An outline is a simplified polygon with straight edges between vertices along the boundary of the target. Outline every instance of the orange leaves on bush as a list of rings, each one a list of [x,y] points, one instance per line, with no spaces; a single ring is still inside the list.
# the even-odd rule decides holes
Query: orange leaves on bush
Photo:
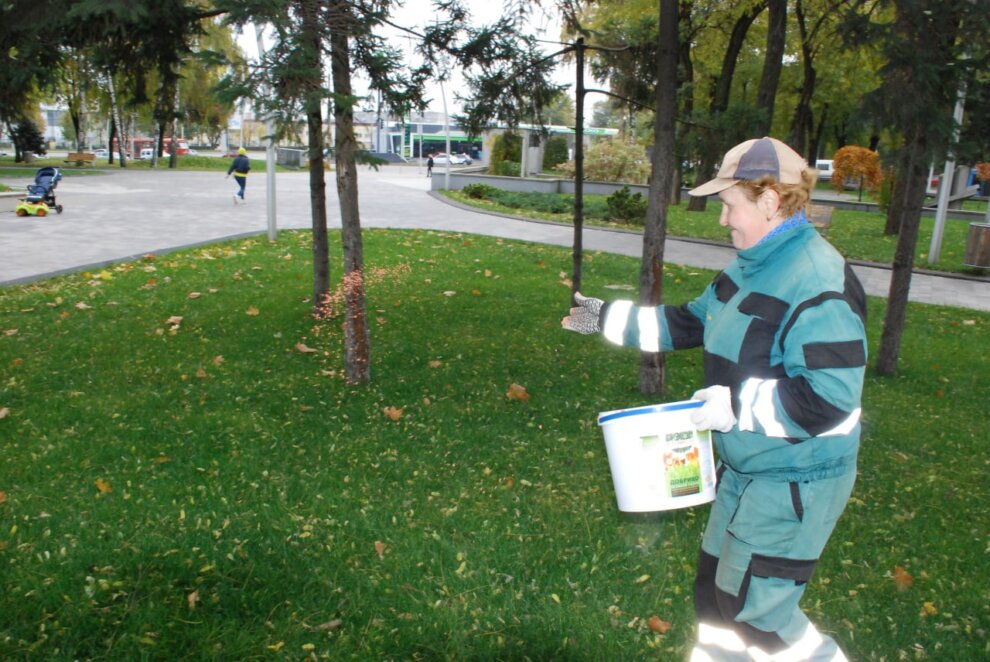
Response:
[[[863,147],[849,145],[839,149],[833,156],[833,173],[831,181],[832,188],[842,191],[848,178],[857,182],[862,178],[863,186],[869,190],[878,190],[883,180],[883,173],[880,162],[879,155],[875,152]]]
[[[95,485],[98,490],[100,494],[105,494],[109,493],[112,489],[110,483],[100,478],[95,480]]]
[[[990,162],[983,162],[975,165],[976,173],[976,178],[981,181],[990,181]]]
[[[672,627],[671,623],[665,621],[656,615],[651,615],[647,621],[647,624],[651,631],[661,634],[666,634]]]
[[[524,386],[514,383],[510,385],[510,386],[505,396],[511,401],[527,402],[530,398],[527,390]]]
[[[403,415],[403,409],[387,406],[383,408],[384,416],[393,421],[397,421],[401,419]]]
[[[905,591],[913,585],[914,577],[911,575],[904,569],[900,566],[895,566],[891,576],[898,591]]]

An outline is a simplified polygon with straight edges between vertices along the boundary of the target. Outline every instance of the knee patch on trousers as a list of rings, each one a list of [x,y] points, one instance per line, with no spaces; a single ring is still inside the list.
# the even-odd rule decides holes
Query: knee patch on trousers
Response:
[[[785,649],[788,645],[777,632],[788,624],[774,619],[780,617],[788,617],[797,606],[806,585],[813,573],[818,560],[799,560],[754,554],[736,595],[718,587],[715,582],[719,559],[702,551],[695,584],[696,611],[699,621],[730,628],[737,633],[747,645],[756,646],[770,654]]]

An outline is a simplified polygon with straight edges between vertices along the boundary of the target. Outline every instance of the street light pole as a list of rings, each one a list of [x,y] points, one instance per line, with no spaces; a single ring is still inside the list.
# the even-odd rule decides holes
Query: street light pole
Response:
[[[581,283],[583,252],[583,196],[584,162],[583,144],[584,102],[585,93],[584,80],[584,56],[585,44],[583,38],[578,38],[575,44],[576,66],[576,85],[575,90],[576,98],[575,121],[575,193],[573,219],[574,233],[573,247],[572,286],[572,298],[574,293],[580,291]]]
[[[266,205],[268,240],[274,242],[277,238],[276,215],[276,195],[274,129],[272,120],[270,116],[265,118],[265,123],[268,142],[266,149]],[[265,52],[261,26],[256,23],[255,25],[259,62]],[[242,119],[242,132],[243,130],[243,117]]]

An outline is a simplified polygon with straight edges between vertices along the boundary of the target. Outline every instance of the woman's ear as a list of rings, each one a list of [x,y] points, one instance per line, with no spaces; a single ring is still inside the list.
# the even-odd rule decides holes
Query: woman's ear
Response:
[[[776,215],[780,207],[780,197],[778,192],[771,188],[766,188],[760,195],[758,202],[759,208],[765,213],[768,222]]]

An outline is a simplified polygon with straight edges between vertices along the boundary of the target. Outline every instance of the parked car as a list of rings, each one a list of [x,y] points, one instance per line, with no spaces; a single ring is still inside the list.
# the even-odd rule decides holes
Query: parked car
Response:
[[[98,158],[104,159],[108,158],[109,154],[108,150],[105,148],[98,148],[93,150],[93,154]]]
[[[154,155],[154,148],[142,148],[139,155],[138,160],[151,160]]]
[[[834,172],[832,160],[816,160],[816,167],[818,170],[818,177],[819,181],[830,181]]]
[[[452,165],[469,165],[473,162],[469,156],[462,154],[456,154],[448,156],[446,153],[440,153],[433,156],[435,166],[436,165],[446,165],[448,162]]]

